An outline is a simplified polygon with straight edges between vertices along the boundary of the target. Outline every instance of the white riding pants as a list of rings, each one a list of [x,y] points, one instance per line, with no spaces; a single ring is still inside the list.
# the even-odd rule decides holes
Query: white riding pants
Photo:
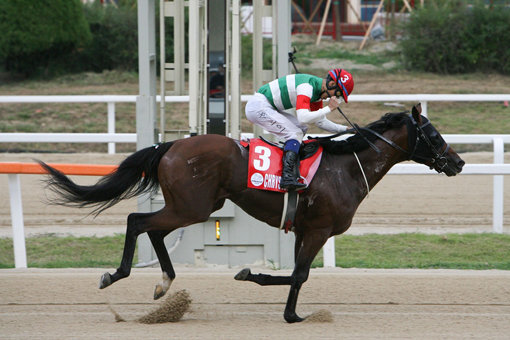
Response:
[[[301,142],[308,128],[306,125],[300,124],[296,117],[294,115],[276,110],[269,102],[265,96],[259,93],[257,93],[247,102],[245,110],[246,116],[249,121],[264,128],[267,131],[275,135],[283,141],[294,139]]]

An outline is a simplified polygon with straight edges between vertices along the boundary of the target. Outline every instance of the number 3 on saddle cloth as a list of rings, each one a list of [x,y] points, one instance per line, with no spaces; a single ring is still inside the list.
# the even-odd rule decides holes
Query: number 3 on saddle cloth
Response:
[[[280,188],[280,183],[282,172],[282,164],[283,150],[277,146],[269,143],[261,139],[256,138],[249,141],[249,162],[247,187],[256,189],[280,192],[286,192]],[[301,160],[299,169],[301,176],[300,182],[303,182],[309,186],[319,166],[321,160],[323,148],[317,143],[313,143],[315,140],[306,140],[301,148],[300,155]],[[242,143],[246,147],[248,143]]]

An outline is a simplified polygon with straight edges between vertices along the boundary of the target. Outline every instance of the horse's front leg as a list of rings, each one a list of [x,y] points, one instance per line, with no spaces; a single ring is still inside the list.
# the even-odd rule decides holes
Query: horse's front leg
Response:
[[[291,276],[276,276],[265,274],[252,274],[250,268],[245,268],[238,273],[234,278],[241,281],[250,281],[258,284],[263,286],[268,285],[291,285]],[[302,244],[303,235],[296,233],[295,247],[294,248],[295,253],[294,258],[296,264],[297,261],[297,257]]]
[[[238,274],[235,275],[235,280],[244,281],[250,281],[258,284],[262,286],[271,285],[291,285],[291,276],[276,276],[265,274],[252,274],[250,268],[246,268],[241,270]]]
[[[291,285],[291,276],[276,276],[265,274],[252,274],[250,268],[245,268],[235,275],[235,280],[244,281],[250,281],[258,284],[263,286],[270,285]],[[302,245],[303,235],[300,233],[296,233],[295,236],[296,236],[294,250],[295,251],[294,258],[295,262],[297,261],[297,257],[300,249]]]
[[[309,274],[311,264],[318,252],[327,241],[328,235],[314,234],[307,234],[302,239],[302,244],[297,255],[296,262],[293,272],[290,278],[290,289],[284,313],[284,319],[289,323],[299,322],[303,321],[303,318],[299,317],[296,312],[297,300],[302,284],[307,281]]]
[[[328,238],[329,234],[309,234],[302,237],[296,236],[296,241],[295,250],[297,254],[295,267],[291,276],[275,276],[264,274],[252,274],[249,268],[242,269],[235,277],[236,280],[249,281],[254,282],[260,285],[291,285],[290,290],[285,309],[284,316],[285,320],[290,323],[299,322],[303,320],[296,313],[297,300],[301,286],[308,279],[310,267],[313,260]]]

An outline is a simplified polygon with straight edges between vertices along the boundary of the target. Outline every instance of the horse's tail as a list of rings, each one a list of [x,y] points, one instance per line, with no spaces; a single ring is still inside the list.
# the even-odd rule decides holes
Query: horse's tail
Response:
[[[78,185],[61,172],[41,161],[36,161],[50,174],[46,181],[47,187],[58,195],[57,197],[50,199],[50,203],[67,206],[78,207],[96,207],[91,213],[98,214],[116,204],[122,200],[131,198],[145,192],[152,192],[156,191],[159,185],[158,174],[158,166],[162,157],[172,146],[174,142],[168,142],[140,150],[134,153],[125,159],[114,172],[101,178],[95,185],[87,186]]]

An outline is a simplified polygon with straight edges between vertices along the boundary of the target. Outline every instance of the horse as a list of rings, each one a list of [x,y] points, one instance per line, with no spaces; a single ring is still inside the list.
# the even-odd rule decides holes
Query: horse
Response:
[[[113,274],[106,272],[100,279],[99,289],[103,289],[117,281],[130,275],[137,237],[146,231],[157,255],[163,275],[163,281],[155,285],[154,300],[162,297],[168,290],[176,275],[164,242],[164,237],[174,230],[207,220],[211,213],[221,208],[227,198],[249,214],[273,227],[280,226],[284,194],[247,188],[248,151],[236,140],[220,135],[200,135],[189,138],[159,144],[139,150],[126,158],[113,173],[103,177],[94,185],[86,186],[77,185],[62,173],[41,161],[37,161],[48,173],[46,180],[48,188],[56,193],[50,203],[68,206],[93,207],[96,215],[122,200],[161,189],[165,204],[160,211],[145,213],[132,213],[128,216],[123,254],[121,264]],[[344,233],[350,226],[357,208],[368,193],[396,163],[409,160],[424,164],[440,173],[453,176],[461,172],[465,163],[445,141],[428,119],[421,115],[421,105],[412,107],[412,112],[389,113],[365,127],[346,140],[316,139],[324,148],[320,166],[313,180],[305,190],[300,193],[294,224],[292,230],[295,234],[294,256],[295,266],[290,276],[275,276],[264,274],[252,274],[249,268],[243,269],[235,276],[236,280],[249,281],[262,285],[289,285],[290,289],[284,312],[285,321],[292,323],[304,320],[296,312],[299,290],[308,278],[312,261],[329,237]]]

